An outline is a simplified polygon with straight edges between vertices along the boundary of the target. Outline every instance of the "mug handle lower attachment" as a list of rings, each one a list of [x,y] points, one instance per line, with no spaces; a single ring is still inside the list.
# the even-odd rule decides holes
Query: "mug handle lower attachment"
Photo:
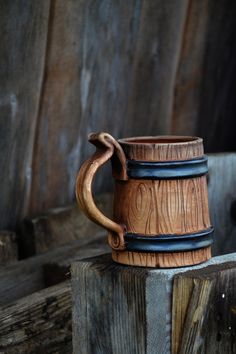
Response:
[[[127,180],[128,178],[126,172],[126,159],[123,151],[119,143],[109,134],[101,132],[102,133],[91,133],[89,136],[89,141],[97,147],[96,152],[88,159],[83,163],[78,174],[76,184],[76,195],[78,203],[83,212],[94,222],[108,230],[108,241],[110,246],[115,250],[125,250],[124,233],[124,227],[105,216],[95,205],[92,193],[92,185],[94,177],[98,169],[110,159],[111,159],[113,167],[113,174],[116,179],[123,180]]]

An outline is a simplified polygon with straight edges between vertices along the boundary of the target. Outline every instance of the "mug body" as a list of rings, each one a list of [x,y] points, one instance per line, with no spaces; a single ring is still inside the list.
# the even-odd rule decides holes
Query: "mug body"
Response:
[[[207,186],[206,174],[207,170],[207,159],[203,152],[203,140],[197,137],[175,136],[159,136],[155,137],[142,137],[122,139],[118,140],[125,154],[128,180],[115,179],[114,210],[114,221],[124,226],[125,230],[124,240],[125,244],[125,250],[112,250],[112,257],[114,261],[122,264],[151,267],[177,267],[197,264],[208,260],[211,256],[211,247],[213,230],[209,217]]]

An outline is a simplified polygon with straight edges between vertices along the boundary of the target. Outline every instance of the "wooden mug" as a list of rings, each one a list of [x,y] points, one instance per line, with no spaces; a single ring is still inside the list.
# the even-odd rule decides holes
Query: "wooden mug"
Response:
[[[148,267],[176,267],[194,265],[205,261],[211,258],[211,249],[213,229],[210,222],[209,215],[206,175],[208,170],[207,165],[207,158],[204,154],[202,139],[198,137],[178,136],[137,137],[121,139],[117,141],[110,135],[102,132],[89,134],[89,141],[96,146],[96,153],[82,164],[77,178],[76,189],[77,200],[81,208],[90,219],[108,230],[108,241],[112,249],[112,259],[116,262],[123,264]],[[115,180],[113,220],[106,217],[95,205],[92,194],[92,182],[97,170],[111,158],[113,175]]]

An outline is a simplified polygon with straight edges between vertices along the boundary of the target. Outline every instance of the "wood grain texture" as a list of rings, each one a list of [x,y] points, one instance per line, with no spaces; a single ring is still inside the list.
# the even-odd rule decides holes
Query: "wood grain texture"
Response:
[[[76,195],[77,201],[81,209],[89,219],[103,227],[109,232],[108,241],[112,248],[119,249],[124,249],[124,231],[122,226],[106,216],[99,210],[94,201],[92,187],[94,178],[98,170],[108,161],[115,162],[113,165],[113,175],[120,180],[128,180],[126,169],[126,157],[119,143],[110,135],[101,131],[100,133],[94,133],[89,135],[89,141],[97,147],[96,152],[81,165],[76,182]]]
[[[22,232],[20,238],[20,244],[21,258],[25,258],[36,254],[40,254],[51,250],[62,245],[78,239],[81,246],[90,242],[91,241],[96,239],[96,235],[100,236],[101,230],[98,226],[90,221],[80,210],[77,204],[73,204],[66,207],[55,208],[45,211],[45,212],[33,217],[29,217],[25,218],[22,224]],[[96,205],[100,209],[108,216],[112,216],[112,199],[110,194],[101,194],[95,198]],[[89,235],[92,235],[92,239],[89,241]]]
[[[82,211],[93,221],[109,231],[108,241],[113,251],[112,255],[114,260],[119,263],[143,266],[159,267],[184,266],[204,262],[211,257],[210,247],[200,250],[193,250],[189,252],[161,253],[160,258],[158,253],[145,252],[140,254],[136,252],[127,252],[125,244],[125,233],[147,236],[172,235],[179,235],[192,234],[206,230],[211,227],[209,216],[206,176],[171,179],[150,179],[146,178],[134,179],[129,177],[128,168],[119,162],[126,160],[148,161],[152,159],[157,162],[175,159],[175,161],[189,160],[202,157],[204,153],[202,139],[194,137],[165,136],[161,137],[135,137],[116,141],[109,134],[103,133],[93,134],[93,142],[97,147],[96,153],[84,162],[78,174],[76,192],[78,202]],[[114,219],[109,219],[97,209],[92,196],[92,185],[93,179],[99,167],[103,165],[107,160],[116,157],[113,164],[115,182],[114,211]],[[127,175],[122,171],[127,168]],[[122,172],[117,176],[117,169]],[[120,169],[116,168],[118,163]],[[123,147],[124,153],[121,153]]]
[[[92,152],[86,144],[87,134],[92,131],[106,130],[116,137],[139,135],[173,134],[191,134],[203,136],[208,150],[235,149],[234,129],[235,105],[234,95],[235,87],[235,63],[233,59],[236,47],[235,24],[236,7],[234,0],[204,1],[181,0],[177,3],[172,1],[150,0],[115,1],[52,0],[47,2],[30,4],[24,1],[21,6],[11,2],[2,2],[1,7],[1,54],[0,58],[1,76],[0,95],[1,131],[1,154],[0,158],[1,176],[0,229],[15,229],[17,222],[29,213],[42,211],[48,208],[67,204],[74,199],[74,183],[79,164]],[[108,175],[107,169],[96,178],[95,191],[111,190],[111,178],[103,178]]]
[[[0,231],[0,267],[13,263],[17,262],[18,258],[18,250],[17,237],[15,233],[14,232],[4,231]]]
[[[188,333],[187,340],[183,343],[187,345],[185,354],[210,354],[234,354],[235,344],[234,338],[235,326],[235,269],[236,253],[225,256],[215,257],[206,263],[187,268],[163,269],[157,269],[123,266],[112,262],[109,255],[105,255],[82,260],[73,264],[72,269],[72,298],[73,346],[76,354],[84,353],[89,354],[95,353],[110,354],[124,353],[139,354],[176,354],[171,344],[175,343],[176,335],[183,330]],[[195,342],[194,346],[189,346],[189,342],[193,344],[192,338]],[[201,352],[203,342],[207,344]],[[188,326],[184,324],[188,316]],[[171,332],[173,336],[171,342]]]
[[[210,225],[207,188],[206,183],[206,176],[196,178],[177,180],[130,180],[124,183],[116,181],[114,204],[114,219],[118,222],[126,226],[127,232],[136,233],[147,235],[170,234],[180,234],[191,233],[207,229]]]
[[[170,301],[171,297],[170,286],[171,281],[164,275],[159,277],[155,270],[148,270],[144,268],[132,267],[125,267],[114,263],[107,254],[102,257],[96,257],[74,263],[72,267],[72,294],[73,348],[75,354],[90,354],[94,353],[109,354],[127,353],[134,354],[170,354],[170,316]]]
[[[141,132],[148,125],[143,120],[144,112],[152,117],[147,133],[151,133],[156,126],[166,125],[165,118],[169,109],[165,104],[171,94],[171,86],[175,73],[175,67],[187,1],[182,1],[178,6],[169,1],[162,5],[160,1],[145,2],[141,0],[111,2],[107,0],[97,2],[72,0],[68,2],[52,0],[46,4],[29,5],[19,8],[13,4],[5,5],[6,11],[0,11],[6,23],[3,22],[3,32],[8,34],[2,41],[2,53],[6,51],[6,56],[2,56],[4,81],[2,80],[4,124],[2,146],[2,168],[4,175],[2,186],[11,183],[11,189],[3,187],[2,193],[1,220],[0,228],[15,227],[17,221],[28,213],[41,212],[49,207],[62,206],[73,200],[75,177],[80,164],[90,151],[85,144],[87,134],[94,130],[108,130],[116,136],[129,135],[137,125],[129,122],[139,120],[137,131]],[[10,129],[6,129],[10,106],[15,107],[15,95],[17,99],[18,111],[22,112],[21,117],[28,116],[28,120],[17,119]],[[97,178],[95,189],[101,191],[111,188],[110,179],[104,181],[104,173]],[[161,103],[163,112],[157,121],[155,107],[160,107]],[[5,206],[9,200],[9,192],[11,205],[6,211]],[[5,87],[10,84],[14,96]],[[33,19],[37,11],[37,16],[34,21],[28,21],[31,15]],[[24,43],[15,50],[15,43]],[[166,98],[158,98],[161,91]],[[164,132],[166,127],[162,127],[159,131]],[[149,26],[152,13],[152,27]],[[4,61],[7,56],[13,60]],[[28,141],[26,148],[22,141]],[[30,23],[31,28],[23,23]],[[21,80],[23,73],[26,80]],[[20,137],[15,138],[18,132]],[[169,55],[170,50],[174,55]],[[19,180],[19,172],[22,176]]]
[[[204,81],[203,72],[204,74],[204,57],[206,54],[206,42],[211,39],[207,35],[207,30],[209,26],[213,25],[214,21],[209,15],[208,10],[209,4],[214,2],[210,0],[201,0],[199,1],[189,0],[183,33],[181,40],[181,47],[174,85],[174,96],[172,109],[171,132],[175,134],[196,134],[198,126],[198,122],[202,119],[199,115],[201,100],[209,101],[207,95],[202,96],[202,81]],[[208,134],[204,133],[204,137],[206,140]],[[204,119],[208,121],[208,119],[205,115]]]
[[[70,280],[60,284],[37,292],[13,303],[9,305],[0,307],[0,349],[2,353],[9,354],[15,354],[19,353],[30,354],[41,354],[39,353],[52,354],[59,353],[68,354],[72,354],[71,306],[71,289]]]
[[[194,264],[198,264],[206,261],[211,258],[211,247],[207,247],[205,248],[193,251],[179,252],[171,253],[167,252],[163,253],[152,253],[150,252],[146,253],[122,251],[118,251],[112,250],[112,258],[115,262],[128,265],[145,267],[162,268],[170,268],[177,267],[190,266]]]
[[[180,136],[176,135],[172,136],[164,135],[160,136],[155,136],[136,137],[120,139],[118,141],[123,149],[128,159],[132,160],[145,161],[165,161],[186,160],[194,158],[198,158],[202,157],[204,153],[203,144],[203,140],[200,138],[188,136]]]
[[[172,234],[180,234],[191,233],[207,229],[211,225],[209,217],[208,198],[206,183],[206,176],[200,178],[180,180],[144,181],[130,180],[124,183],[116,181],[115,195],[114,200],[114,220],[126,226],[127,232],[135,233],[145,235]],[[158,267],[171,267],[195,264],[203,262],[211,257],[211,247],[193,251],[169,253],[144,253],[121,251],[112,251],[112,257],[116,262],[125,264]]]
[[[34,143],[33,177],[31,190],[30,201],[28,208],[34,213],[56,206],[61,206],[65,205],[68,199],[72,200],[74,193],[74,184],[79,162],[81,142],[79,138],[80,120],[79,80],[80,66],[78,60],[78,50],[81,44],[80,42],[81,24],[77,17],[80,7],[80,2],[73,0],[68,2],[52,0],[50,9],[49,28],[47,39],[47,49],[45,61],[44,74],[37,123],[37,131]]]
[[[236,296],[235,292],[236,266],[235,262],[225,263],[207,267],[200,270],[186,272],[175,276],[174,280],[173,297],[172,346],[173,354],[182,354],[193,353],[206,354],[213,353],[232,354],[236,351],[235,342],[235,306]]]
[[[2,1],[0,7],[1,14],[0,35],[0,110],[1,114],[0,125],[0,168],[1,172],[0,177],[1,194],[0,205],[0,229],[14,229],[16,224],[22,217],[27,212],[31,186],[32,172],[33,147],[42,85],[48,27],[49,10],[50,0],[42,3],[23,1],[19,4],[18,2],[14,2]]]

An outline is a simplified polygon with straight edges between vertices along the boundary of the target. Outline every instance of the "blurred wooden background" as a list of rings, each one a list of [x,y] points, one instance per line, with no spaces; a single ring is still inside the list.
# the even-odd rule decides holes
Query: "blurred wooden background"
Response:
[[[232,0],[53,0],[38,1],[18,0],[11,1],[2,0],[0,4],[0,192],[0,229],[14,229],[25,215],[39,212],[47,208],[70,203],[74,198],[74,186],[76,174],[80,164],[93,150],[87,142],[87,134],[92,131],[106,131],[117,137],[136,135],[181,134],[196,135],[204,137],[206,152],[236,150],[236,125],[235,121],[236,105],[235,95],[236,87],[236,2]],[[99,192],[112,188],[100,173],[95,188]]]

